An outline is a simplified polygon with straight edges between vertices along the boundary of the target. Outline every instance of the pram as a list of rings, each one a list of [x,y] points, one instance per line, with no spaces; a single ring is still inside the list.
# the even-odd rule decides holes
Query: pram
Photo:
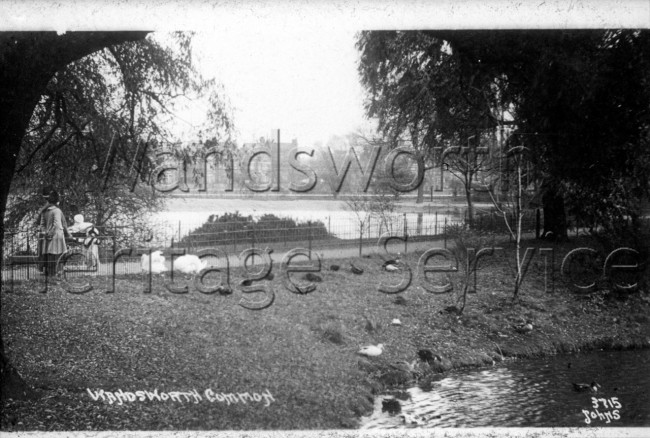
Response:
[[[98,246],[101,243],[99,230],[90,223],[83,223],[83,218],[79,222],[75,216],[75,224],[70,229],[70,237],[66,239],[66,244],[70,246],[70,251],[77,253],[81,253],[84,257],[86,261],[86,266],[94,270],[98,269],[100,264]]]

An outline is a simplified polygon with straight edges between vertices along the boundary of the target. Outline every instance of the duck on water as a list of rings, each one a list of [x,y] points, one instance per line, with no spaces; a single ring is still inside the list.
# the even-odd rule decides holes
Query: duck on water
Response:
[[[589,384],[585,383],[572,383],[574,390],[578,392],[585,392],[589,391],[594,393],[597,392],[601,385],[593,381]]]

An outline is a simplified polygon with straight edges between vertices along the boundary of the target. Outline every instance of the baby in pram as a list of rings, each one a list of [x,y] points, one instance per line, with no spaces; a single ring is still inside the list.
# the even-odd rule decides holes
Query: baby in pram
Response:
[[[84,217],[80,214],[74,215],[74,224],[67,229],[71,236],[69,243],[73,246],[80,246],[86,259],[87,267],[94,269],[98,269],[100,264],[98,246],[99,242],[99,231],[92,223],[84,222]]]

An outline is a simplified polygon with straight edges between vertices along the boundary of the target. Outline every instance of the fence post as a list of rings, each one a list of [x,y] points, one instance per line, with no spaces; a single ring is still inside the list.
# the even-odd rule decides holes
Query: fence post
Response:
[[[438,236],[438,213],[436,210],[435,215],[435,231],[434,235]]]
[[[149,283],[149,288],[147,292],[148,293],[152,293],[153,289],[152,284],[153,275],[152,274],[152,249],[150,246],[148,251],[149,255],[149,273],[148,277]]]
[[[360,227],[359,246],[359,257],[363,256],[362,255],[362,248],[363,230],[363,224],[364,223],[360,222]]]
[[[443,234],[444,236],[444,247],[446,250],[447,246],[447,217],[445,217],[444,226]]]
[[[308,224],[308,243],[309,257],[311,260],[312,242],[312,233],[311,222],[309,219]]]
[[[408,231],[407,217],[406,213],[403,214],[404,222],[404,251],[405,255],[407,253],[407,249]]]
[[[30,262],[27,266],[27,278],[29,281],[30,277],[30,272],[32,264]],[[29,236],[27,236],[27,242],[26,240],[27,246],[27,253],[29,256],[31,252],[30,251]]]
[[[180,242],[181,239],[181,222],[179,219],[178,234],[178,238]]]
[[[174,236],[172,236],[171,239],[171,247],[172,251],[170,255],[171,268],[170,269],[170,280],[173,284],[174,279],[173,260],[174,239]]]
[[[540,222],[541,222],[540,214],[540,210],[538,207],[536,210],[536,222],[535,229],[536,239],[539,239],[540,237],[540,230],[541,226]]]

